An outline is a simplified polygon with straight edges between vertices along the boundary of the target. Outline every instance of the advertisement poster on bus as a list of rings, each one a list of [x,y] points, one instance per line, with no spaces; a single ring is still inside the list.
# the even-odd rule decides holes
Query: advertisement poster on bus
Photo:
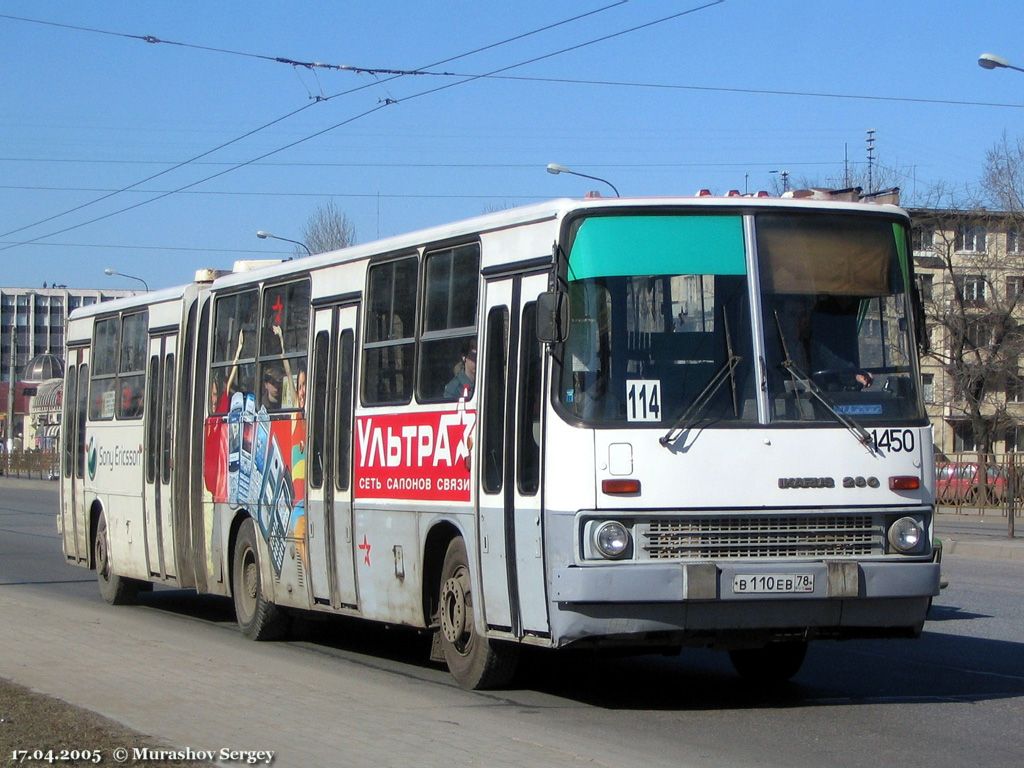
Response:
[[[458,410],[368,415],[357,418],[354,452],[355,456],[355,497],[365,499],[390,499],[444,501],[469,501],[471,497],[470,462],[476,413],[460,404]]]
[[[206,488],[215,503],[225,503],[233,509],[244,508],[249,511],[270,546],[275,573],[280,574],[283,563],[285,538],[303,539],[305,531],[305,422],[301,414],[288,414],[286,418],[272,418],[264,407],[256,411],[254,394],[237,392],[232,396],[230,412],[225,416],[213,416],[207,419],[204,476]]]

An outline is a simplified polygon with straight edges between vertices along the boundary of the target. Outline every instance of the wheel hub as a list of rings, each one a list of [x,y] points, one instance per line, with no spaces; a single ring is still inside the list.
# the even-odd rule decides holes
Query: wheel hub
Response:
[[[455,644],[462,638],[466,630],[466,599],[465,590],[460,579],[456,577],[451,577],[443,584],[441,595],[441,629],[446,640],[450,643]]]

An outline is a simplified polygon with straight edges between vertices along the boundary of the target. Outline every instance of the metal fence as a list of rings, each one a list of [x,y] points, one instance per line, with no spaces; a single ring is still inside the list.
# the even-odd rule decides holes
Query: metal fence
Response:
[[[59,476],[59,454],[55,451],[44,451],[29,449],[0,454],[0,470],[3,474],[16,477],[46,479],[56,480]]]

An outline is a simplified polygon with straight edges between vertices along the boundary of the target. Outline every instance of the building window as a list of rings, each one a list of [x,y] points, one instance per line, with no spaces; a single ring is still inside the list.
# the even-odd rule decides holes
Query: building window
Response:
[[[980,317],[967,320],[964,331],[964,338],[970,346],[976,349],[983,349],[989,346],[992,341],[993,335],[993,329],[990,324]]]
[[[1008,302],[1014,302],[1024,297],[1024,276],[1008,276],[1006,279],[1006,298]]]
[[[956,250],[962,252],[970,252],[981,253],[986,251],[986,240],[987,232],[985,227],[981,225],[964,224],[957,228],[955,246]]]
[[[934,374],[922,374],[923,393],[924,401],[927,403],[935,403]]]
[[[1005,440],[1005,449],[1006,453],[1019,452],[1024,448],[1024,428],[1018,426],[1014,426],[1006,429],[1004,440]]]
[[[954,278],[958,292],[965,303],[975,305],[985,304],[985,278],[981,275],[959,275]]]
[[[954,448],[954,452],[972,452],[977,450],[973,429],[971,423],[967,421],[958,421],[953,424]]]
[[[1007,230],[1006,237],[1006,251],[1010,254],[1021,254],[1021,234],[1019,229],[1015,227],[1012,227]]]
[[[1017,370],[1017,372],[1008,374],[1006,384],[1006,401],[1009,403],[1020,403],[1024,402],[1024,371]]]
[[[930,225],[921,225],[914,228],[912,233],[913,243],[913,249],[916,251],[931,251],[934,245],[935,233],[934,227]]]
[[[933,291],[934,275],[930,274],[921,274],[917,275],[921,299],[924,301],[931,301],[933,298]]]

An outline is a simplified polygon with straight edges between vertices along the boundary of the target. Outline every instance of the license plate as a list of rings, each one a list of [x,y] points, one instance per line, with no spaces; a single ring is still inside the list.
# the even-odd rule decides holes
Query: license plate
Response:
[[[812,593],[814,586],[814,574],[787,574],[765,575],[735,575],[733,582],[733,594]]]

